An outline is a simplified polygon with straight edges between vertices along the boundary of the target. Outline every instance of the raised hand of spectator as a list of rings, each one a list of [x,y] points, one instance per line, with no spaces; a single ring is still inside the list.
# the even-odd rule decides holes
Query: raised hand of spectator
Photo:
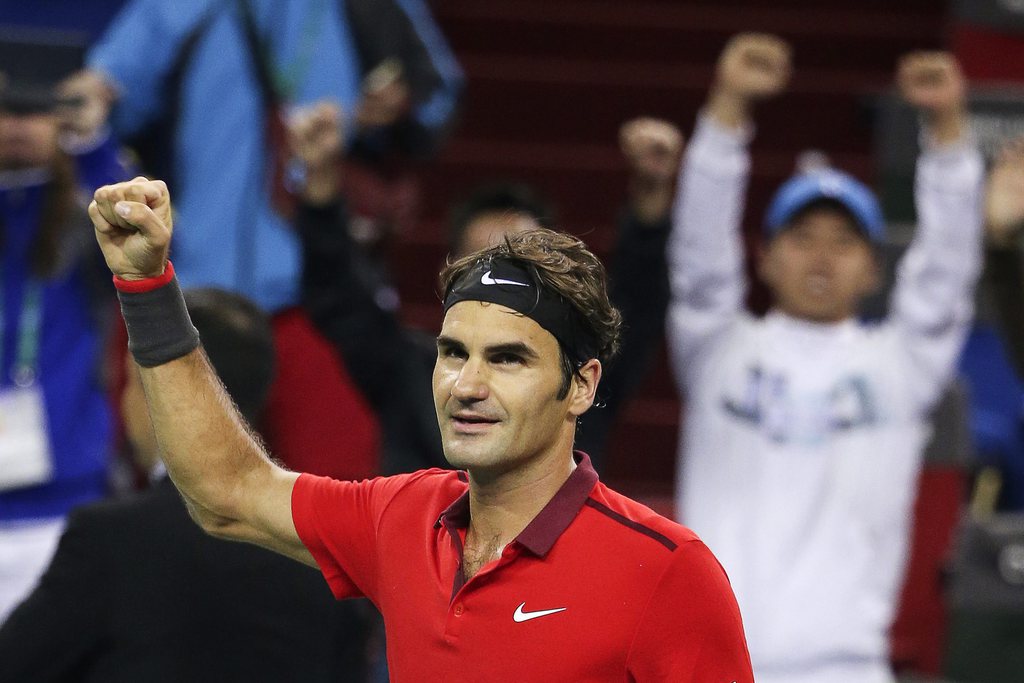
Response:
[[[116,90],[100,72],[86,69],[78,72],[67,78],[58,86],[57,93],[62,102],[59,112],[63,131],[77,140],[93,140],[107,123],[111,108],[116,98]]]
[[[343,147],[344,130],[341,107],[335,102],[325,100],[294,111],[288,119],[289,139],[292,153],[305,167],[305,176],[301,191],[304,200],[314,204],[325,204],[338,197],[339,165]]]
[[[394,60],[386,60],[368,73],[363,82],[363,95],[356,112],[355,120],[358,128],[368,128],[388,126],[398,121],[409,109],[411,102],[409,87],[403,77],[401,63]]]
[[[163,181],[137,177],[130,181],[105,186],[97,189],[89,208],[97,239],[107,264],[113,274],[125,280],[135,280],[156,277],[164,273],[172,232],[172,217],[169,191]]]
[[[966,112],[966,82],[958,63],[951,53],[939,51],[920,51],[907,54],[900,59],[897,69],[896,80],[902,95],[907,102],[921,111],[937,141],[941,143],[950,143],[958,140],[965,134],[967,117]]]
[[[654,225],[666,220],[670,209],[683,146],[683,135],[676,126],[663,120],[641,117],[622,124],[619,135],[620,147],[629,167],[629,201],[631,210],[644,225]]]
[[[730,39],[719,58],[716,69],[716,79],[707,108],[708,113],[721,124],[733,128],[743,126],[749,121],[753,104],[781,93],[788,84],[791,74],[791,49],[788,43],[779,37],[767,34],[741,33]]]
[[[990,241],[997,245],[1008,245],[1024,225],[1024,136],[1006,142],[989,174],[986,194],[985,211],[986,228]]]

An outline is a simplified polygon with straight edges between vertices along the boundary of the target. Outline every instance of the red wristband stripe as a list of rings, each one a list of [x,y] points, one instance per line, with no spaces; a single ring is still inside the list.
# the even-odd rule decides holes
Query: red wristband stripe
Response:
[[[174,278],[175,274],[173,264],[168,260],[165,266],[164,273],[158,276],[137,280],[127,280],[115,275],[113,279],[114,286],[118,291],[126,293],[143,293],[152,291],[167,285]]]

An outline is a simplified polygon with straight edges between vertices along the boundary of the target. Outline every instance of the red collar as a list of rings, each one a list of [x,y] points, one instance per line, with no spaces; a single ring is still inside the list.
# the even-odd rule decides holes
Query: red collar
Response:
[[[599,479],[591,463],[589,456],[581,451],[574,451],[577,466],[562,486],[537,515],[514,540],[538,557],[544,557],[577,515]],[[440,514],[434,526],[438,528],[442,525],[455,535],[456,530],[468,528],[470,517],[469,494],[468,490]]]

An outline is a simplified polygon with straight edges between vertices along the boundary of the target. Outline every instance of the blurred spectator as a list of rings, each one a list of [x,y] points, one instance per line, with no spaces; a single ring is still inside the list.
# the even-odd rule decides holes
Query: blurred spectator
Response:
[[[776,298],[774,308],[762,321],[745,314],[742,245],[739,230],[750,163],[747,147],[752,135],[752,108],[758,100],[781,93],[790,76],[790,47],[774,36],[745,34],[732,38],[719,59],[716,80],[685,156],[669,249],[672,299],[668,324],[678,381],[688,398],[677,488],[681,520],[701,535],[729,573],[743,614],[757,681],[871,683],[894,680],[888,666],[887,633],[893,617],[908,546],[908,532],[928,414],[947,385],[971,320],[973,288],[980,266],[982,160],[966,129],[964,82],[955,61],[946,53],[914,53],[901,60],[897,78],[904,97],[920,110],[928,129],[917,177],[918,231],[900,269],[890,316],[879,325],[864,325],[855,318],[861,300],[879,284],[878,244],[884,230],[880,207],[869,190],[849,175],[827,169],[796,176],[779,189],[765,217],[766,242],[759,271]]]
[[[152,0],[130,0],[89,55],[89,69],[74,80],[100,105],[112,106],[111,123],[127,139],[150,139],[164,150],[142,150],[151,170],[177,189],[179,220],[192,228],[178,236],[175,249],[179,275],[187,284],[214,284],[250,294],[264,307],[273,312],[298,301],[300,246],[286,219],[274,211],[281,178],[281,163],[288,155],[276,125],[285,109],[324,99],[337,100],[356,122],[353,146],[398,145],[412,153],[436,144],[454,112],[459,73],[419,1],[330,3],[311,0],[221,2],[194,0],[172,6]],[[415,11],[416,24],[402,9],[406,4]]]
[[[36,589],[0,630],[0,680],[30,683],[49,681],[157,682],[204,681],[365,681],[365,604],[336,602],[316,572],[261,548],[217,540],[205,534],[190,519],[184,503],[163,468],[136,367],[130,360],[121,413],[138,466],[150,472],[154,487],[129,499],[83,507],[72,513],[53,560]],[[243,297],[216,290],[192,290],[185,294],[189,311],[211,363],[244,417],[254,422],[264,408],[273,372],[273,342],[267,316]]]
[[[1007,143],[991,169],[987,190],[985,219],[988,240],[984,283],[990,291],[996,309],[995,325],[976,325],[964,351],[960,366],[970,382],[973,430],[981,462],[998,480],[998,489],[985,494],[991,498],[985,506],[1006,510],[1024,510],[1024,383],[1021,379],[1024,368],[1024,309],[1021,305],[1021,297],[1024,292],[1024,272],[1018,240],[1024,221],[1024,137]]]
[[[383,449],[382,471],[389,474],[445,465],[429,382],[436,353],[432,339],[402,327],[391,308],[380,303],[386,299],[378,274],[349,234],[350,213],[339,188],[344,170],[337,162],[342,151],[342,116],[337,106],[326,102],[296,111],[290,121],[290,141],[294,155],[304,165],[296,223],[304,245],[303,302],[312,319],[339,350],[355,382],[377,412],[381,424]]]
[[[67,86],[85,92],[98,111],[110,110],[111,125],[128,139],[137,140],[148,169],[176,187],[178,220],[186,227],[175,238],[175,263],[184,285],[216,286],[246,294],[274,315],[278,374],[264,431],[274,451],[294,468],[345,478],[367,477],[376,471],[377,432],[372,417],[329,345],[295,306],[299,299],[301,244],[290,224],[292,203],[287,191],[288,153],[282,120],[288,108],[323,99],[338,101],[356,122],[351,143],[353,149],[425,154],[436,146],[454,115],[461,75],[420,0],[356,1],[337,4],[320,0],[238,0],[234,2],[195,0],[170,4],[153,0],[130,0],[89,55],[89,67]],[[340,443],[346,443],[347,460],[341,459]]]
[[[511,182],[494,182],[481,185],[473,189],[465,198],[454,205],[449,216],[449,239],[450,259],[455,260],[494,245],[505,235],[541,227],[552,229],[556,222],[552,207],[529,185]]]
[[[60,535],[66,513],[74,506],[100,497],[105,491],[112,432],[110,412],[101,382],[102,336],[113,308],[109,280],[92,244],[93,234],[82,197],[82,183],[113,182],[126,178],[112,141],[102,135],[89,139],[62,134],[62,121],[72,123],[79,113],[75,103],[57,97],[54,85],[80,64],[82,48],[71,45],[40,43],[6,34],[0,42],[0,321],[0,621],[29,592],[49,560]],[[73,139],[80,154],[71,156],[60,145]]]

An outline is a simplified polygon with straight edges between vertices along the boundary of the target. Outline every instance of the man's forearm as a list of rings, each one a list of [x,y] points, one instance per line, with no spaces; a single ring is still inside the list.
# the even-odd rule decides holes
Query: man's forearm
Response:
[[[711,311],[718,309],[729,316],[737,311],[741,303],[744,286],[742,244],[740,230],[750,162],[746,148],[748,133],[725,129],[711,119],[703,118],[699,122],[693,139],[686,153],[673,213],[673,231],[668,243],[668,262],[674,303]]]
[[[981,190],[983,163],[980,153],[968,141],[962,140],[956,144],[930,147],[918,162],[916,190],[918,225],[912,244],[900,263],[890,319],[900,331],[904,350],[916,361],[910,366],[916,370],[913,387],[919,405],[926,410],[936,400],[954,368],[959,351],[973,317],[973,292],[981,268]]]

